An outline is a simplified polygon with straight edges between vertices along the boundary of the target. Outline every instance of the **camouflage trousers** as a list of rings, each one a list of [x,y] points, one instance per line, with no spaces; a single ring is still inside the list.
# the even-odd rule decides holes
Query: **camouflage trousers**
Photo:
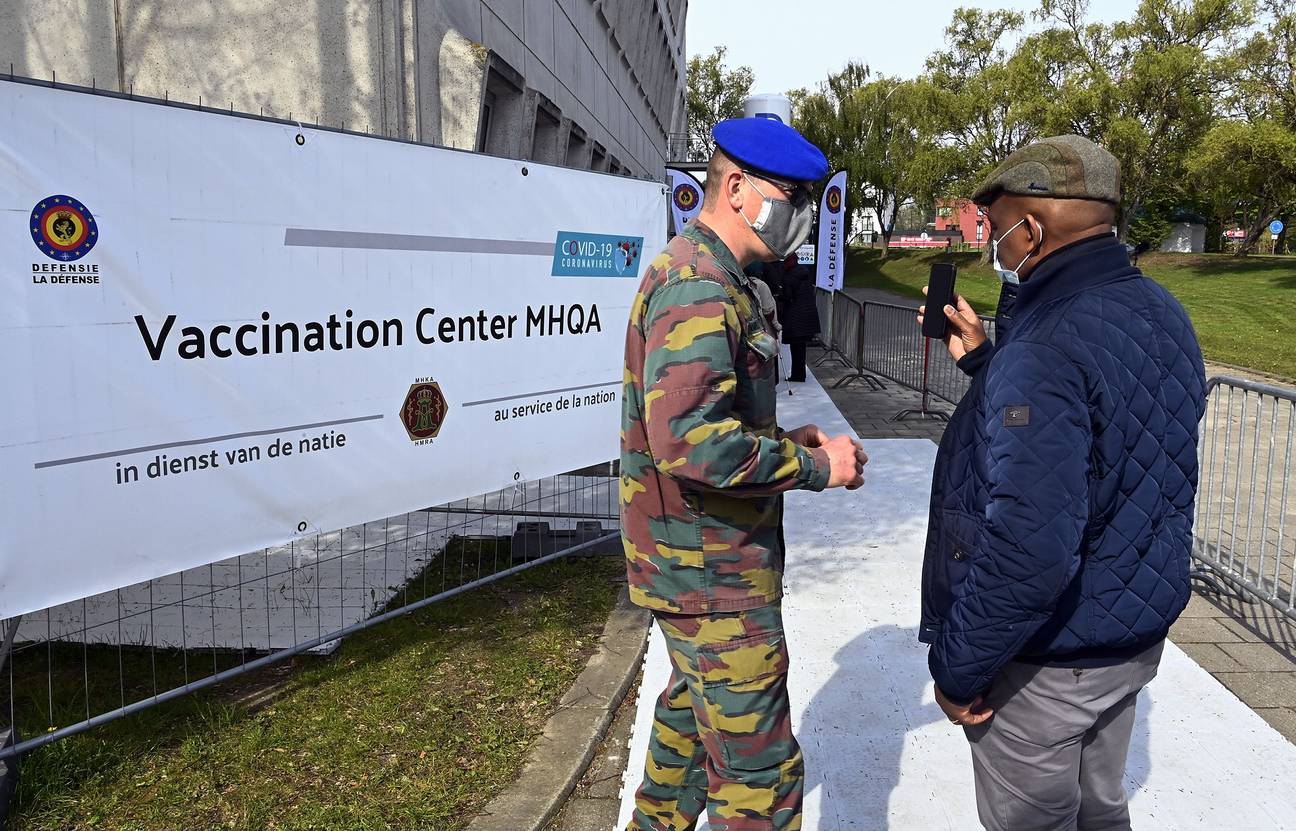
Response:
[[[668,646],[672,669],[670,680],[657,701],[644,778],[636,796],[636,808],[627,831],[685,831],[692,828],[705,808],[712,831],[796,831],[801,828],[804,769],[802,753],[792,733],[787,686],[788,657],[779,603],[746,611],[692,616],[654,613]]]

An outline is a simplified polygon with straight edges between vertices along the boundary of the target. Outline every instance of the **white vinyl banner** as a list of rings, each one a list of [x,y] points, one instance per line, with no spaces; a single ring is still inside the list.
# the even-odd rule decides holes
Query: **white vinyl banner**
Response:
[[[831,291],[841,290],[844,285],[844,258],[846,202],[846,170],[836,172],[825,188],[819,209],[819,228],[816,265],[816,287]]]
[[[0,531],[0,619],[318,533],[609,460],[617,455],[624,326],[640,275],[666,238],[662,184],[250,119],[0,81],[0,357],[5,403],[0,412],[0,462],[6,475]]]
[[[682,232],[687,222],[697,216],[701,209],[703,198],[703,186],[690,172],[668,167],[666,171],[671,197],[671,208],[675,234]]]

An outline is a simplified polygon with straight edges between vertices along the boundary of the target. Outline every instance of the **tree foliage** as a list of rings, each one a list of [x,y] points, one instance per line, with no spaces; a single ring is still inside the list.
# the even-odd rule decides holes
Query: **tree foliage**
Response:
[[[1138,246],[1142,244],[1151,249],[1156,250],[1170,233],[1172,225],[1166,212],[1158,208],[1147,208],[1130,222],[1126,238],[1127,243]]]
[[[932,116],[941,127],[947,142],[959,150],[958,164],[952,183],[961,191],[968,192],[1013,151],[1039,136],[1039,125],[1033,117],[1040,91],[1030,83],[1031,57],[1029,53],[1010,54],[1007,43],[1021,30],[1025,19],[1019,12],[958,8],[945,32],[946,49],[932,55],[927,62],[927,78],[933,91]]]
[[[1276,121],[1264,119],[1253,121],[1233,120],[1223,121],[1209,132],[1198,148],[1189,165],[1190,171],[1219,215],[1233,220],[1247,232],[1239,253],[1251,253],[1274,216],[1290,215],[1296,207],[1296,132]]]
[[[741,117],[743,113],[743,101],[750,93],[754,78],[750,67],[744,66],[731,70],[725,66],[726,47],[717,45],[710,55],[691,57],[688,65],[686,103],[688,122],[688,156],[690,161],[707,161],[715,149],[710,130],[719,122],[730,118]]]
[[[852,205],[873,207],[882,217],[884,241],[891,237],[896,206],[909,203],[928,208],[940,200],[964,199],[1008,154],[1039,137],[1071,133],[1085,136],[1108,148],[1122,164],[1122,192],[1119,233],[1126,240],[1156,244],[1174,215],[1185,210],[1206,214],[1212,228],[1242,226],[1249,232],[1239,254],[1251,252],[1272,218],[1296,221],[1296,11],[1291,0],[1142,0],[1129,19],[1107,24],[1091,18],[1089,0],[1038,0],[1030,29],[1025,15],[1012,10],[957,9],[945,31],[945,45],[927,59],[924,72],[914,80],[875,75],[863,64],[850,63],[813,90],[792,93],[796,126],[825,151],[834,166],[848,170],[848,199]],[[697,58],[699,97],[711,102],[726,100],[721,89],[739,89],[727,114],[736,114],[750,85],[750,72],[727,82],[720,49],[707,58]],[[709,130],[717,111],[714,106],[698,117],[698,130]],[[690,79],[690,116],[694,111],[694,78]]]
[[[1042,0],[1037,17],[1051,25],[1045,32],[1027,39],[1018,51],[1033,50],[1042,64],[1051,67],[1036,116],[1044,133],[1075,132],[1105,145],[1122,163],[1121,235],[1125,234],[1131,221],[1148,205],[1165,196],[1167,188],[1184,179],[1188,159],[1216,120],[1218,103],[1228,72],[1227,54],[1255,17],[1251,0],[1142,0],[1132,20],[1108,24],[1088,22],[1088,0]]]
[[[859,208],[872,208],[877,214],[884,243],[888,243],[895,226],[897,207],[911,200],[930,206],[945,188],[958,163],[958,150],[939,140],[939,123],[933,114],[934,89],[927,80],[906,81],[886,76],[873,77],[866,65],[853,63],[829,77],[817,92],[795,94],[794,123],[807,138],[823,149],[833,167],[847,170],[847,204]]]
[[[1214,202],[1221,215],[1235,220],[1248,232],[1238,252],[1244,254],[1252,252],[1272,218],[1283,218],[1285,227],[1278,244],[1289,240],[1289,227],[1296,219],[1296,100],[1296,9],[1286,0],[1263,0],[1261,4],[1262,25],[1230,59],[1234,81],[1227,100],[1228,117],[1209,132],[1192,167],[1197,182]],[[1208,158],[1227,164],[1224,170],[1208,168]],[[1232,168],[1237,167],[1236,175],[1229,175]]]

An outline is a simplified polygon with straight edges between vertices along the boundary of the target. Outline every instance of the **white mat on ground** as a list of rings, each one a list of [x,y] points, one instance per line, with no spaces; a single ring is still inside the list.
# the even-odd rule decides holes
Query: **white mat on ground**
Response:
[[[785,621],[792,658],[790,686],[795,728],[806,757],[807,777],[804,829],[969,829],[978,827],[967,746],[959,729],[949,725],[934,702],[924,646],[916,641],[922,549],[935,445],[927,440],[867,441],[871,459],[861,491],[789,494],[786,516],[787,557]],[[1179,649],[1169,645],[1158,677],[1141,697],[1126,779],[1136,829],[1296,829],[1296,748]],[[646,750],[654,700],[669,676],[661,632],[653,628],[622,796],[621,829],[628,821]],[[779,399],[781,424],[793,426],[812,421],[831,434],[850,430],[843,417],[814,379]]]

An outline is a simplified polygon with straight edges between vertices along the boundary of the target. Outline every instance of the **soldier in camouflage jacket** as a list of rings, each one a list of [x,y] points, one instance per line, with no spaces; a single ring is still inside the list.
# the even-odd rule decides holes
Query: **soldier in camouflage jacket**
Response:
[[[715,830],[800,829],[803,761],[792,731],[786,684],[788,657],[782,629],[782,492],[795,488],[859,487],[866,456],[848,436],[829,439],[814,425],[780,432],[775,415],[776,345],[743,264],[799,245],[808,229],[797,215],[810,201],[804,185],[828,172],[821,153],[787,126],[764,119],[740,119],[718,125],[703,211],[649,266],[631,310],[626,342],[620,491],[622,530],[632,601],[652,610],[667,642],[673,674],[657,703],[647,765],[629,831],[673,831],[691,828],[705,809]]]

